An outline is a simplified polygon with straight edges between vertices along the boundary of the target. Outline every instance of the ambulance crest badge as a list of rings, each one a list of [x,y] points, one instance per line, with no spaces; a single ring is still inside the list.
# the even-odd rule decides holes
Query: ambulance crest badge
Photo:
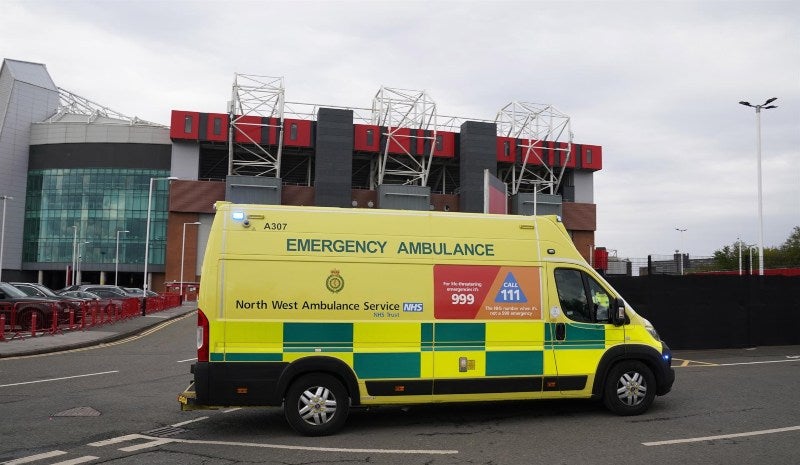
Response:
[[[345,283],[343,278],[340,274],[339,270],[333,269],[335,270],[331,270],[331,273],[326,280],[326,287],[329,291],[333,293],[337,293],[341,291],[344,287]]]

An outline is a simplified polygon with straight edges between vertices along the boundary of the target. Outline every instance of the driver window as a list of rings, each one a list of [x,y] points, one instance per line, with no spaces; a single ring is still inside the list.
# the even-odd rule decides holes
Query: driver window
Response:
[[[609,314],[610,298],[608,292],[598,283],[591,277],[587,276],[587,279],[592,300],[595,316],[595,320],[599,322],[608,321],[609,319]]]
[[[580,270],[563,268],[555,270],[554,275],[558,294],[562,310],[569,319],[580,322],[593,322],[591,309],[588,301],[583,279],[583,274]]]

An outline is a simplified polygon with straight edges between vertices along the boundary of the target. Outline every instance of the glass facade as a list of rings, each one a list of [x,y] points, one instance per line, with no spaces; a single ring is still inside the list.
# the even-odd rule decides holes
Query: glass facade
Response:
[[[119,264],[144,264],[148,198],[151,178],[164,178],[170,175],[169,170],[107,168],[83,168],[79,169],[46,169],[29,171],[24,230],[23,263],[71,263],[73,259],[73,244],[78,243],[77,256],[81,257],[82,268],[88,271],[93,265],[115,264],[117,231],[130,231],[119,235]],[[168,210],[168,180],[153,181],[153,197],[151,213],[150,245],[148,255],[150,265],[163,265],[165,261],[166,229]]]

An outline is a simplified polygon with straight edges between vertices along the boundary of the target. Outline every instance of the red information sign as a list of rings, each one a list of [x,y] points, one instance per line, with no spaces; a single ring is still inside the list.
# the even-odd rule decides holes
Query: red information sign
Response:
[[[434,303],[436,319],[541,319],[541,298],[540,267],[517,267],[466,265],[434,265]]]

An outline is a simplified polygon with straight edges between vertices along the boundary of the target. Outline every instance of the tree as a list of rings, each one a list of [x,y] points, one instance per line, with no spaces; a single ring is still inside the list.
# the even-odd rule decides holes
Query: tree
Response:
[[[765,268],[773,268],[800,267],[800,226],[796,226],[783,244],[778,247],[764,247],[764,264]],[[725,270],[737,270],[739,265],[739,243],[736,242],[731,245],[724,246],[720,249],[715,251],[713,255],[714,263],[713,269],[718,271]],[[750,256],[749,256],[751,244],[741,243],[743,264],[746,269],[750,261]],[[756,266],[757,255],[753,255],[753,266]]]

